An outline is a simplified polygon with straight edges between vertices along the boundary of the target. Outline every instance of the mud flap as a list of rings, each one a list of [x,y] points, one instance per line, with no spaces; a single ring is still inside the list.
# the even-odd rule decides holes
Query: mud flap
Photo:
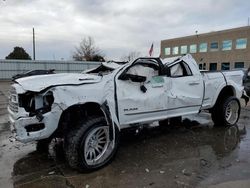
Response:
[[[243,93],[241,97],[242,98],[245,100],[245,104],[247,107],[247,105],[249,101],[249,97],[246,93],[246,91],[243,91]]]

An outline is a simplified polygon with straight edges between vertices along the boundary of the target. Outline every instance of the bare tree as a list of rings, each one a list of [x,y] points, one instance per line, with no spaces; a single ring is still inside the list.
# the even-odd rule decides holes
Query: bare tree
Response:
[[[139,57],[140,57],[140,52],[136,51],[132,51],[130,52],[129,53],[129,54],[122,57],[121,60],[124,61],[132,61]]]
[[[105,61],[102,53],[100,49],[97,47],[95,45],[94,39],[90,36],[86,37],[85,37],[80,43],[79,47],[76,47],[73,55],[73,59],[79,61],[84,61],[82,60],[91,61]]]

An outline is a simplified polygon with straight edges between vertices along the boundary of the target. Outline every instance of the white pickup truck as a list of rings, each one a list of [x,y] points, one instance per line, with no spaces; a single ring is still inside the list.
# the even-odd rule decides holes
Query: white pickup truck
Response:
[[[190,54],[181,57],[162,60],[158,58],[139,58],[133,62],[120,65],[113,63],[104,63],[99,67],[81,74],[74,73],[56,74],[31,76],[17,79],[11,87],[10,92],[8,111],[13,131],[17,140],[24,142],[36,141],[41,144],[45,144],[53,138],[62,138],[64,142],[64,148],[67,161],[71,167],[81,170],[93,170],[101,167],[108,163],[114,157],[119,141],[119,134],[122,129],[148,124],[157,121],[162,125],[172,122],[181,121],[181,116],[198,113],[203,110],[210,112],[215,125],[232,125],[238,122],[241,106],[239,100],[243,93],[242,79],[243,71],[213,72],[200,72],[196,62]]]

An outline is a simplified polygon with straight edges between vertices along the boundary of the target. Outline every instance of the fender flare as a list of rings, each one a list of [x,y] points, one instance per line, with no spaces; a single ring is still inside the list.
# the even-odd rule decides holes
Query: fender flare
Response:
[[[115,135],[115,132],[117,128],[119,132],[120,131],[120,127],[113,121],[112,115],[109,108],[108,103],[106,100],[100,107],[105,117],[107,123],[110,127],[112,129],[108,129],[110,130],[110,140],[113,141],[115,137],[116,133]]]

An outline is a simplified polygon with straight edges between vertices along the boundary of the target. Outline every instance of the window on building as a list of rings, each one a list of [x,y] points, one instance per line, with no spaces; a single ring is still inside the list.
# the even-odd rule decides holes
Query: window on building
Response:
[[[199,52],[207,52],[207,43],[201,43],[199,46]]]
[[[182,47],[181,45],[181,54],[186,54],[187,52],[187,45],[183,45]]]
[[[200,63],[199,65],[199,69],[202,70],[206,70],[206,66],[207,68],[206,63]]]
[[[212,71],[216,71],[217,69],[217,63],[210,63],[209,66],[209,70]]]
[[[210,45],[210,51],[218,51],[219,47],[218,42],[211,42]]]
[[[239,69],[245,68],[244,67],[244,62],[235,62],[234,68]]]
[[[232,48],[232,40],[226,40],[222,42],[222,50],[224,51],[233,49]]]
[[[206,63],[203,63],[203,70],[206,70]]]
[[[165,49],[165,55],[170,55],[171,53],[171,49],[172,48],[168,47],[166,48]]]
[[[247,39],[245,38],[240,38],[242,39],[237,39],[236,42],[236,49],[245,49],[247,46]]]
[[[202,64],[199,64],[199,69],[202,70],[203,66]]]
[[[178,55],[179,53],[179,47],[177,46],[175,47],[173,47],[173,53],[171,54],[175,55]]]
[[[221,66],[221,70],[230,70],[230,63],[226,62],[228,63],[222,63]]]
[[[190,53],[196,53],[197,51],[197,45],[196,44],[192,44],[191,46],[190,44]]]

